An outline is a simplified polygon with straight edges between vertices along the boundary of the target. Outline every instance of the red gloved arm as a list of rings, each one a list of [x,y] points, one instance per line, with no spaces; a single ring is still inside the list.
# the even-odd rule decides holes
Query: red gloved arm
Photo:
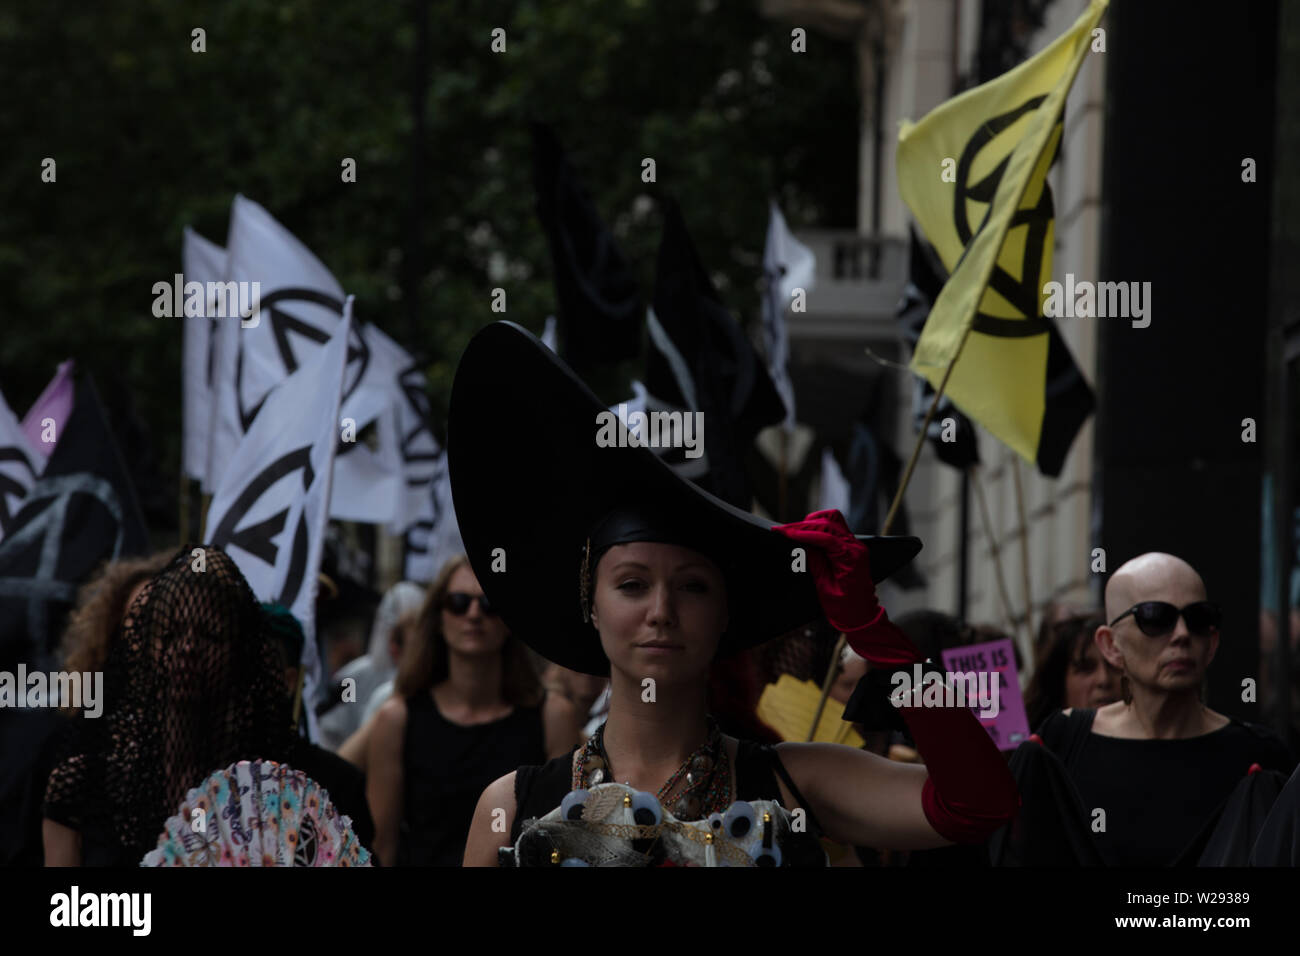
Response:
[[[1014,779],[994,743],[969,709],[905,706],[900,709],[929,773],[922,795],[923,812],[937,833],[956,843],[980,842],[1013,817],[1020,802]],[[833,626],[842,631],[853,650],[877,666],[897,666],[923,662],[919,652],[903,632],[890,621],[876,597],[867,547],[852,534],[838,510],[812,513],[805,520],[773,528],[805,548],[824,614]]]

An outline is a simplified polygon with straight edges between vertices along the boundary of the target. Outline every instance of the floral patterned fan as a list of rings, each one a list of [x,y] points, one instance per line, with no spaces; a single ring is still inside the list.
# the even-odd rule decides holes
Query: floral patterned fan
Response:
[[[271,761],[242,761],[216,772],[187,794],[176,815],[168,818],[156,848],[145,855],[142,866],[371,866],[370,853],[357,840],[349,818],[336,810],[326,791],[302,772]]]

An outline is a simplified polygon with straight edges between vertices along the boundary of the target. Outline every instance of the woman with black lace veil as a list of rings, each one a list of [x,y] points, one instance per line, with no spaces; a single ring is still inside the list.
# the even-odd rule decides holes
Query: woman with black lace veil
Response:
[[[266,620],[245,579],[227,554],[207,547],[200,562],[186,546],[148,584],[130,606],[104,668],[105,707],[99,718],[76,721],[48,782],[44,804],[46,865],[135,865],[155,845],[163,824],[190,790],[212,773],[242,759],[286,760],[293,742],[289,701],[283,691],[279,654]]]
[[[982,840],[1015,812],[1016,787],[993,743],[969,709],[900,707],[928,767],[900,764],[848,747],[826,744],[759,745],[723,734],[706,710],[708,675],[714,657],[745,650],[825,615],[859,654],[878,665],[911,669],[922,657],[877,604],[874,584],[910,560],[921,546],[914,538],[854,537],[838,512],[818,512],[804,521],[778,527],[720,501],[679,476],[647,447],[638,447],[590,390],[536,338],[512,323],[498,322],[477,333],[461,358],[451,396],[447,444],[453,499],[466,551],[484,591],[515,634],[550,661],[611,680],[609,718],[586,744],[541,766],[523,767],[488,786],[479,801],[465,853],[466,865],[716,865],[724,854],[732,864],[825,864],[816,835],[855,845],[914,850]]]

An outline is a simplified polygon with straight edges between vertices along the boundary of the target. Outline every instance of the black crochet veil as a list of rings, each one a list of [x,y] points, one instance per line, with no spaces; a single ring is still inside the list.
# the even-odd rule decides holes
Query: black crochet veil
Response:
[[[214,772],[242,759],[285,760],[292,742],[290,705],[283,680],[283,665],[267,623],[244,577],[228,555],[212,547],[203,548],[202,565],[188,545],[152,580],[129,609],[104,666],[104,710],[98,718],[77,717],[46,790],[45,815],[137,860],[156,845],[165,819],[175,813],[186,793]]]

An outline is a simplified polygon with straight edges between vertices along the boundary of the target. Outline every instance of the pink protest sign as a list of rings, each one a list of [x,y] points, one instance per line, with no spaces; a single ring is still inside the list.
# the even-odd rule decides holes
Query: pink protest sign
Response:
[[[973,683],[968,676],[964,684],[979,695],[969,694],[967,699],[980,722],[989,733],[999,750],[1015,750],[1030,734],[1018,677],[1012,640],[1006,639],[997,641],[954,648],[941,652],[943,667],[951,674],[975,675]]]

